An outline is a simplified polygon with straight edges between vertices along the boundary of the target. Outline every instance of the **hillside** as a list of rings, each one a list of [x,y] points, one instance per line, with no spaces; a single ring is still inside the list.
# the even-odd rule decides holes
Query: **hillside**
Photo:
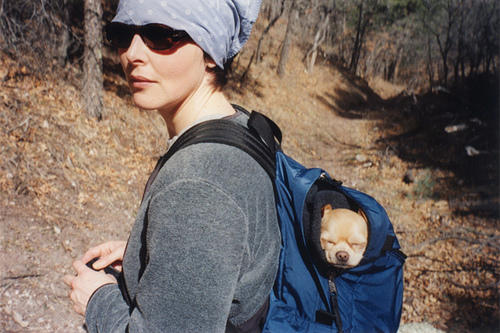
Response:
[[[406,267],[403,323],[427,322],[440,329],[452,332],[497,332],[499,323],[498,282],[499,278],[498,147],[489,145],[488,151],[471,157],[458,148],[457,140],[443,139],[446,122],[434,122],[432,128],[420,119],[433,107],[449,101],[405,94],[404,88],[374,81],[370,84],[320,60],[312,74],[305,73],[301,60],[303,55],[295,48],[288,65],[288,75],[280,81],[275,74],[276,56],[266,56],[261,64],[252,67],[249,78],[243,85],[237,81],[248,63],[255,40],[251,40],[237,60],[233,78],[233,89],[227,92],[230,100],[247,108],[261,111],[275,120],[284,131],[284,150],[306,166],[320,166],[348,186],[367,192],[385,206],[408,258]],[[1,262],[0,279],[0,330],[4,332],[82,332],[82,318],[71,311],[67,288],[61,282],[62,276],[71,272],[71,262],[82,255],[89,247],[111,239],[126,239],[133,222],[147,176],[166,147],[164,122],[156,113],[141,111],[132,106],[125,81],[117,70],[116,57],[110,52],[106,57],[105,86],[105,112],[102,122],[88,119],[82,106],[78,80],[82,74],[78,68],[69,65],[58,73],[39,78],[7,55],[0,56],[0,184]],[[278,39],[273,39],[267,49],[278,50]],[[498,127],[494,126],[493,133],[498,139]]]

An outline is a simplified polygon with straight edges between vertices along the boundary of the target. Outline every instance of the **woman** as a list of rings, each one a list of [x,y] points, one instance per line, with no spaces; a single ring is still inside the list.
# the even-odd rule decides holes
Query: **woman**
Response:
[[[201,332],[256,331],[267,313],[267,303],[277,270],[280,242],[272,181],[257,162],[239,149],[221,144],[203,143],[190,146],[175,153],[159,170],[155,170],[149,181],[128,242],[109,242],[93,248],[72,264],[78,275],[66,275],[63,280],[71,289],[69,296],[77,313],[85,315],[88,332]],[[227,65],[247,40],[260,6],[260,1],[244,0],[169,0],[121,0],[116,17],[106,29],[108,40],[119,48],[119,55],[136,105],[142,109],[157,110],[165,120],[171,142],[194,124],[214,118],[226,118],[244,125],[248,116],[233,108],[221,91]],[[119,283],[113,276],[87,268],[86,263],[97,257],[101,259],[92,266],[99,270],[110,264],[122,270]]]

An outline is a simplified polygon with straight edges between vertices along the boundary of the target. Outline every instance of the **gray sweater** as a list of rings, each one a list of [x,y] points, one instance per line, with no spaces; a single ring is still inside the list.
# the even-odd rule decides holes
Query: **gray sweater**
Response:
[[[236,326],[242,324],[254,315],[265,302],[272,288],[277,270],[280,245],[280,237],[275,206],[273,186],[267,174],[253,158],[236,148],[220,144],[203,143],[190,146],[175,153],[162,168],[143,200],[128,242],[123,263],[125,286],[123,291],[116,285],[106,285],[97,290],[91,298],[86,310],[86,324],[89,332],[224,332],[228,318]],[[127,293],[134,306],[128,306],[121,292]],[[246,116],[240,114],[232,120],[242,123],[246,121]]]

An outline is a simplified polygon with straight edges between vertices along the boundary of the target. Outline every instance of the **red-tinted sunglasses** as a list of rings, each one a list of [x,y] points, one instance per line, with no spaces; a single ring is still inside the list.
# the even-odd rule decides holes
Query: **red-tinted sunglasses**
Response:
[[[110,44],[116,47],[125,49],[129,47],[133,38],[136,34],[140,36],[142,40],[150,49],[159,51],[169,49],[182,39],[189,37],[189,36],[185,31],[172,29],[164,25],[158,24],[149,24],[142,26],[131,25],[115,22],[111,22],[105,26],[106,37]]]

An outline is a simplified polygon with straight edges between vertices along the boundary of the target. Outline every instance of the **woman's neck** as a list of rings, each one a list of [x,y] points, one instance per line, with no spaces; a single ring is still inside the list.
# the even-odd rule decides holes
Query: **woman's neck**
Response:
[[[158,110],[164,119],[165,120],[170,138],[172,138],[180,133],[186,128],[198,120],[208,116],[219,114],[224,115],[231,115],[235,113],[234,109],[221,91],[217,90],[213,91],[213,90],[204,94],[196,94],[198,95],[187,99],[179,106],[170,110]]]

